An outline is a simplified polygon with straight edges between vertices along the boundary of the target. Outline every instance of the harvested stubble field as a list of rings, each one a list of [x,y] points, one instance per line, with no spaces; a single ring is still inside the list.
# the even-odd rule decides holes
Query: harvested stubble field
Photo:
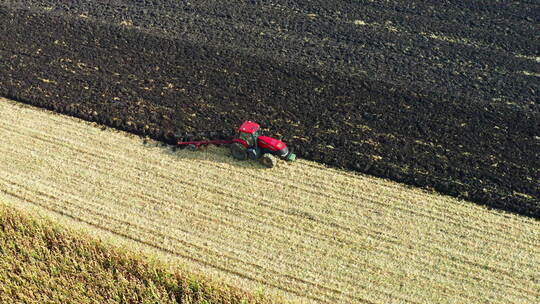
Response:
[[[0,202],[0,303],[10,304],[15,303],[35,304],[52,303],[135,303],[146,304],[155,303],[166,304],[170,303],[201,304],[272,303],[263,299],[215,282],[210,283],[205,279],[162,263],[139,254],[96,239],[73,228],[63,227],[52,221],[41,218],[21,205],[14,208]]]
[[[540,6],[533,1],[469,1],[407,0],[373,1],[212,0],[190,1],[166,0],[142,1],[120,0],[97,4],[92,1],[5,0],[0,5],[0,95],[168,142],[174,130],[191,130],[219,124],[232,129],[243,119],[256,120],[287,140],[303,158],[391,179],[412,185],[431,188],[446,194],[540,219],[540,112],[538,104],[540,57],[537,37]]]
[[[304,160],[293,163],[280,163],[278,168],[268,170],[255,163],[234,161],[225,149],[215,148],[197,152],[179,151],[120,132],[102,128],[76,119],[1,100],[0,105],[0,156],[0,200],[48,215],[62,222],[81,226],[97,235],[106,235],[113,241],[136,247],[247,290],[260,290],[300,302],[411,303],[537,303],[540,298],[540,223],[532,219],[485,208],[452,198],[422,191],[385,180],[327,168],[319,164]]]

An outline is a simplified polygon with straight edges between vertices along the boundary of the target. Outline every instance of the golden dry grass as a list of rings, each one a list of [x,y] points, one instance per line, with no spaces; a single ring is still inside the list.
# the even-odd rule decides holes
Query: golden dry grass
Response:
[[[327,168],[319,164],[303,160],[292,163],[280,162],[277,168],[268,170],[255,163],[233,161],[225,149],[217,148],[196,152],[172,150],[120,132],[101,130],[96,126],[78,120],[33,109],[2,100],[0,104],[0,200],[8,201],[18,208],[33,210],[122,244],[127,245],[248,290],[263,292],[302,302],[356,303],[537,303],[540,299],[540,223],[534,220],[487,209],[448,197],[433,194],[384,180]]]
[[[155,261],[147,261],[141,256],[92,239],[85,235],[50,222],[6,206],[0,202],[0,303],[171,303],[201,304],[218,303],[226,304],[239,303],[266,303],[268,302],[219,284],[207,282],[197,276],[178,273]]]

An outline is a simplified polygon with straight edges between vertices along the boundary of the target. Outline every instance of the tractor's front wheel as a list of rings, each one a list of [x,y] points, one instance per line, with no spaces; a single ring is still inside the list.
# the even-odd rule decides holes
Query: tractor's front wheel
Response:
[[[243,160],[247,159],[247,150],[242,144],[238,143],[233,143],[230,147],[230,149],[231,153],[234,158],[239,160]]]
[[[272,154],[266,153],[260,158],[260,162],[265,166],[269,168],[273,168],[276,165],[277,161],[277,160]]]

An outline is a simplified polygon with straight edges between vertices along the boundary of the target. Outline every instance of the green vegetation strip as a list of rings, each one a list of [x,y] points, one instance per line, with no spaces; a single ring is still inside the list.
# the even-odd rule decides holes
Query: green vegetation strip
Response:
[[[0,203],[0,303],[202,303],[263,303],[264,301],[239,291],[205,282],[203,278],[192,275],[181,274],[153,260],[148,261],[142,256],[137,256],[123,249],[103,243],[80,232],[64,228],[48,220],[31,217],[26,213]]]

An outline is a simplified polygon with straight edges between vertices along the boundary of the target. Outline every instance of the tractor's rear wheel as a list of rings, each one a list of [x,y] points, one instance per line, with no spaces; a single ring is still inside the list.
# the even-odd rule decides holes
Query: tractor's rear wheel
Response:
[[[277,160],[272,154],[266,153],[261,157],[260,162],[265,166],[269,168],[273,168],[276,165],[277,161]]]
[[[230,149],[231,153],[234,158],[239,160],[243,160],[247,159],[247,150],[242,144],[238,143],[233,143],[230,147]]]

